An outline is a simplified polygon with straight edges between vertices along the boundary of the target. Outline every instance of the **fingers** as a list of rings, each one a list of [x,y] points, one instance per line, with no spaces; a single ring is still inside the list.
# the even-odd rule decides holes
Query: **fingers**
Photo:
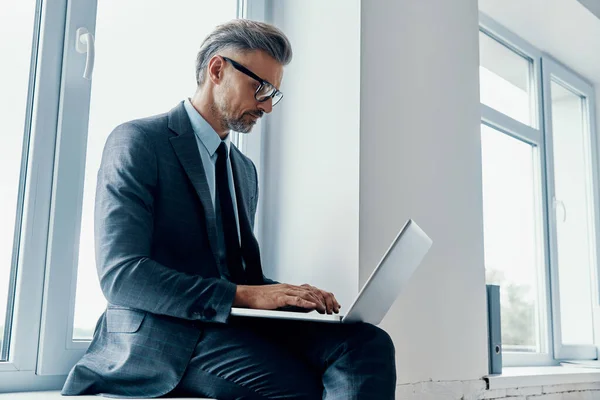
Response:
[[[312,287],[313,291],[317,292],[322,301],[325,305],[327,314],[332,314],[334,307],[332,296],[327,292],[322,290],[315,287]]]
[[[319,302],[322,306],[322,313],[324,313],[331,314],[331,310],[332,310],[331,304],[328,304],[328,303],[324,294],[321,290],[308,284],[304,284],[300,286],[314,295],[318,300]]]
[[[320,313],[324,313],[326,310],[320,299],[313,293],[309,291],[303,290],[297,290],[291,289],[286,292],[286,305],[298,306],[306,308],[310,308],[315,309]]]
[[[325,313],[326,311],[326,305],[318,294],[313,291],[307,290],[304,291],[304,292],[306,296],[309,296],[311,301],[315,302],[318,306],[317,307],[317,311]]]
[[[341,306],[333,294],[333,293],[325,291],[313,286],[306,284],[299,286],[288,284],[280,284],[276,285],[269,285],[268,289],[275,290],[279,293],[279,299],[274,307],[293,306],[297,306],[309,309],[315,309],[320,313],[332,314],[332,312],[339,313]]]
[[[323,297],[324,297],[327,309],[327,314],[332,314],[332,313],[334,309],[334,305],[332,297],[327,294],[329,293],[323,292]]]
[[[335,297],[333,293],[322,290],[313,286],[306,284],[301,285],[301,286],[311,290],[320,299],[326,310],[327,314],[332,314],[332,312],[339,313],[340,305]]]
[[[328,310],[330,310],[336,313],[339,313],[340,305],[335,297],[333,293],[322,290],[319,289],[324,297],[327,304],[328,312],[330,314],[332,313]]]
[[[341,307],[341,306],[335,297],[334,295],[334,300],[336,307],[336,311],[334,312],[339,313],[339,311]]]
[[[327,305],[327,310],[328,314],[331,314],[332,312],[339,313],[340,306],[335,297],[333,293],[322,290],[320,290],[324,298]]]
[[[286,305],[300,307],[308,309],[315,309],[318,307],[317,304],[310,301],[308,301],[298,296],[288,296],[286,299]]]
[[[339,313],[339,308],[340,310],[341,306],[335,297],[333,293],[324,291],[322,291],[328,302],[331,302],[332,306],[332,309],[335,313]]]

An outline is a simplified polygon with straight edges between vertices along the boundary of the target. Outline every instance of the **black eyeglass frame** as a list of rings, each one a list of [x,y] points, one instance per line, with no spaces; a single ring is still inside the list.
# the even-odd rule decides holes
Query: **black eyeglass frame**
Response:
[[[280,102],[283,97],[283,93],[277,89],[274,85],[267,81],[261,78],[247,68],[235,61],[225,56],[221,56],[224,60],[230,63],[234,68],[248,76],[259,82],[259,86],[256,90],[254,94],[255,99],[260,102],[264,102],[270,99],[274,99],[276,95],[280,95],[279,96],[278,100],[272,104],[273,107]],[[262,100],[257,97],[257,95],[266,83],[274,89],[273,93]]]

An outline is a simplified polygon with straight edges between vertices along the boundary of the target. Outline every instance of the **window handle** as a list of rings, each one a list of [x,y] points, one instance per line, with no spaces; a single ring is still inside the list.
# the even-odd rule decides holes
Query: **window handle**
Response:
[[[92,75],[94,66],[95,52],[95,44],[93,35],[85,28],[81,27],[76,30],[76,51],[79,53],[86,53],[86,62],[84,71],[83,78],[91,80]]]
[[[566,222],[567,218],[567,210],[565,205],[564,202],[555,198],[554,199],[554,205],[555,211],[558,206],[559,206],[562,208],[563,212],[563,217],[562,221],[563,223]]]

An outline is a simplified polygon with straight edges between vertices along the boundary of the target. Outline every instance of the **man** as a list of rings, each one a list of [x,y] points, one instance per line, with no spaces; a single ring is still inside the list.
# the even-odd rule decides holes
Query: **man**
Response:
[[[62,391],[64,395],[100,393],[120,397],[195,396],[223,399],[394,399],[396,377],[394,347],[386,332],[369,324],[334,324],[228,317],[232,306],[266,309],[294,306],[326,313],[339,312],[340,306],[332,293],[310,286],[281,284],[263,277],[258,245],[252,230],[258,201],[257,172],[252,162],[230,143],[229,130],[247,133],[264,113],[270,113],[283,96],[279,90],[284,68],[293,56],[288,39],[279,29],[267,24],[244,20],[236,20],[218,27],[205,39],[197,56],[196,76],[198,85],[196,93],[165,114],[128,122],[116,128],[107,140],[98,177],[95,213],[96,264],[102,289],[109,307],[99,320],[90,347],[70,373]]]

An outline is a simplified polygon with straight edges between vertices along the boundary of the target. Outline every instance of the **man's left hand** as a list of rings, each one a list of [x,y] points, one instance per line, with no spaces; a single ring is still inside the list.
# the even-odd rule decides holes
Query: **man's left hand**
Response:
[[[332,314],[332,312],[338,313],[341,306],[336,299],[333,293],[329,292],[307,284],[304,284],[299,286],[301,286],[306,288],[312,291],[315,296],[321,300],[326,310],[325,312],[328,314]]]

